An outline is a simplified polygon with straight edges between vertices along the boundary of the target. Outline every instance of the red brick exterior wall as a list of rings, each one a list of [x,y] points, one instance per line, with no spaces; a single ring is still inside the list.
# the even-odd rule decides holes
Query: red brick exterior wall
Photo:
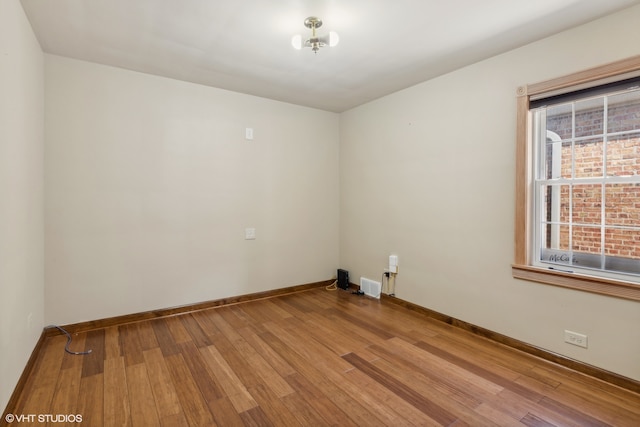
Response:
[[[639,131],[631,136],[612,138],[607,142],[607,161],[606,170],[607,176],[619,176],[640,175],[640,103],[609,106],[608,133],[635,129]],[[576,223],[599,225],[602,219],[602,191],[600,185],[587,184],[573,186],[573,237],[572,242],[574,251],[600,254],[602,245],[600,228],[575,226]],[[640,226],[640,184],[606,184],[605,189],[606,226]],[[593,177],[602,176],[604,168],[603,145],[601,136],[584,141],[576,142],[573,148],[576,178]],[[640,231],[611,228],[605,227],[605,254],[619,257],[640,259]],[[576,137],[583,137],[601,134],[603,125],[603,109],[576,112]],[[571,138],[571,114],[551,116],[547,122],[547,129],[557,133],[563,140]],[[572,168],[571,144],[563,142],[561,176],[565,178],[571,178]],[[560,192],[560,222],[569,222],[569,186],[563,186]],[[559,249],[569,250],[569,227],[561,227]]]

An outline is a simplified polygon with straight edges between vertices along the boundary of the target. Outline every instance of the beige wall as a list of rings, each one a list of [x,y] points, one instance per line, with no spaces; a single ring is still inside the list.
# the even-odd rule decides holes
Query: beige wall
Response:
[[[391,253],[399,255],[398,297],[550,350],[636,379],[640,379],[640,307],[638,303],[512,279],[510,265],[513,259],[515,120],[516,89],[518,85],[535,82],[640,53],[640,7],[636,7],[451,73],[351,110],[341,115],[341,221],[340,262],[357,282],[361,275],[378,281]],[[584,349],[563,343],[563,332],[566,328],[589,336],[589,349]]]
[[[44,98],[43,57],[40,47],[33,34],[19,2],[2,0],[0,4],[0,413],[4,408],[44,327],[43,286],[43,140],[43,102]]]
[[[46,99],[45,233],[46,237],[46,321],[63,324],[169,307],[329,279],[338,265],[338,136],[339,116],[330,113],[179,81],[53,56],[45,55]],[[256,227],[257,240],[245,240],[245,227]],[[245,141],[245,127],[254,128],[254,141]]]

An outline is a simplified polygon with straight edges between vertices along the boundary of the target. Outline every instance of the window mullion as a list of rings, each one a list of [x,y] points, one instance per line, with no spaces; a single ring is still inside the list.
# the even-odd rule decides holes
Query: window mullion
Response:
[[[608,118],[609,112],[608,103],[609,97],[605,95],[603,102],[603,152],[602,159],[603,163],[602,170],[601,199],[601,268],[604,272],[606,269],[606,249],[605,245],[606,241],[606,230],[605,226],[606,224],[606,186],[608,171],[607,173],[608,129]]]
[[[572,101],[571,106],[571,171],[569,187],[569,216],[568,220],[569,226],[569,258],[573,264],[574,255],[573,244],[574,229],[573,228],[573,197],[575,174],[575,158],[576,118],[575,111],[576,107],[576,103]]]

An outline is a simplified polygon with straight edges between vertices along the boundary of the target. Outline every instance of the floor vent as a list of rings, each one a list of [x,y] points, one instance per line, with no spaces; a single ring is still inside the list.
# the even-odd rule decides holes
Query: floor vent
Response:
[[[360,290],[362,290],[366,296],[370,296],[374,298],[380,298],[381,288],[381,283],[362,277],[360,279]]]

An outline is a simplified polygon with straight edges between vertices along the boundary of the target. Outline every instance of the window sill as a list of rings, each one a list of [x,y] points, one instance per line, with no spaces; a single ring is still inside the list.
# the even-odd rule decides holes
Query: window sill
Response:
[[[567,273],[531,266],[514,264],[512,267],[512,274],[514,278],[537,282],[552,285],[620,298],[629,300],[640,301],[640,285],[629,282],[600,278],[572,273]]]

